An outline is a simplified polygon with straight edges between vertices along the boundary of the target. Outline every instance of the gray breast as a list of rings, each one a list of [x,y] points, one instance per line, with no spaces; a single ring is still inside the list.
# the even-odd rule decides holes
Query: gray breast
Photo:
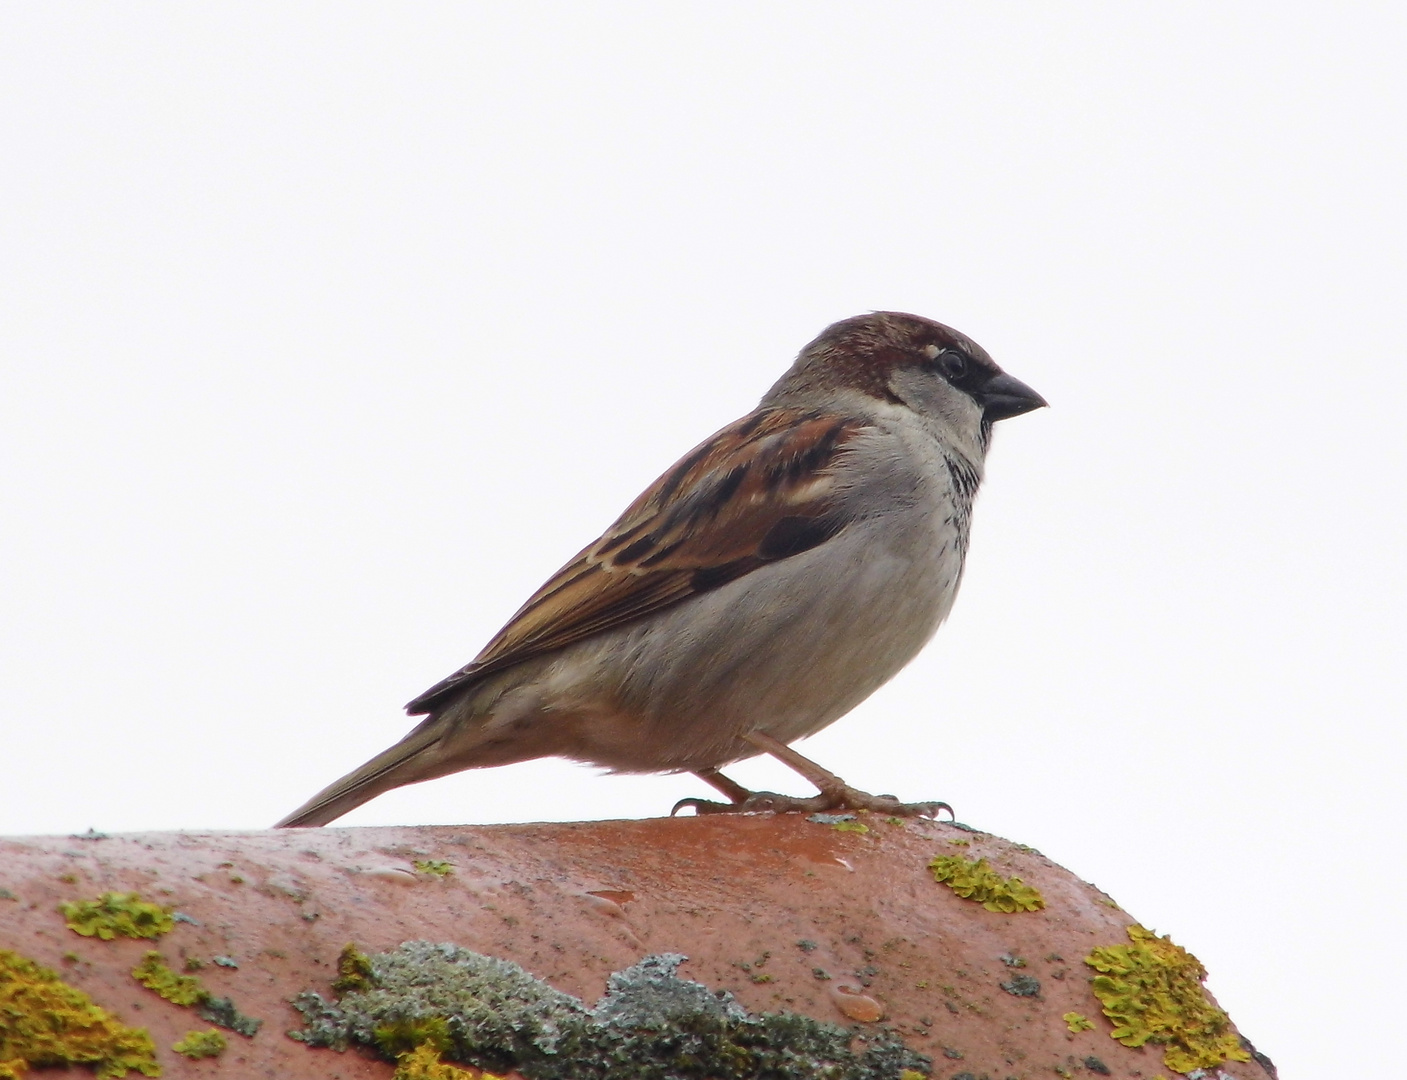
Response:
[[[931,471],[900,500],[885,500],[883,513],[871,506],[827,544],[759,570],[630,631],[632,661],[623,696],[653,735],[649,742],[674,746],[681,768],[713,764],[751,751],[735,742],[738,732],[757,729],[786,742],[814,733],[846,713],[905,666],[927,642],[951,608],[961,576],[976,475],[957,465]]]

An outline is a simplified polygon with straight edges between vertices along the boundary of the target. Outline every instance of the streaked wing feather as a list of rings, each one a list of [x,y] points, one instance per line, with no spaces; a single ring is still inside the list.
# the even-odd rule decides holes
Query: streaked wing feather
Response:
[[[412,715],[431,711],[450,694],[488,674],[631,621],[732,581],[759,567],[821,544],[844,527],[836,512],[831,468],[865,426],[862,421],[834,414],[781,409],[754,414],[722,430],[689,453],[645,491],[599,539],[575,557],[534,594],[472,662],[406,705]]]

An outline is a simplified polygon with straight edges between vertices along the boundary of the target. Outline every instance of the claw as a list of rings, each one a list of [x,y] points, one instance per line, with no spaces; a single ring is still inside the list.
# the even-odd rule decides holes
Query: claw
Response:
[[[950,814],[950,820],[956,821],[955,812],[949,803],[938,801],[931,801],[909,804],[905,804],[918,809],[920,815],[937,820],[940,811],[945,810]]]
[[[677,816],[682,809],[692,808],[696,815],[751,813],[810,813],[837,810],[865,811],[893,816],[937,818],[944,809],[955,820],[953,808],[944,801],[905,803],[890,795],[875,796],[851,787],[838,778],[815,767],[815,783],[822,789],[818,795],[802,798],[763,791],[751,792],[711,769],[698,771],[696,775],[729,796],[732,801],[723,803],[692,797],[681,799],[671,808],[670,817]],[[782,747],[788,754],[811,766],[805,759]]]
[[[824,809],[866,811],[877,814],[904,817],[921,817],[937,818],[941,810],[946,810],[955,820],[955,813],[950,805],[943,801],[902,802],[892,795],[872,795],[845,785],[823,792],[828,804]]]
[[[730,803],[723,803],[692,797],[681,799],[672,808],[670,816],[676,816],[678,811],[687,807],[694,809],[697,815],[716,814],[811,812],[828,807],[824,796],[816,796],[804,799],[763,791],[750,793],[746,800]]]
[[[714,814],[736,812],[740,809],[735,804],[726,804],[693,797],[682,798],[675,803],[670,812],[671,817],[676,816],[681,809],[688,808],[694,809],[696,815]]]

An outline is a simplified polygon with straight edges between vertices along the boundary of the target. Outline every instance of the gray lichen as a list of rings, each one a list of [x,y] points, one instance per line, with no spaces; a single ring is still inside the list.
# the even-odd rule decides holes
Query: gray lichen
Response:
[[[863,1053],[851,1050],[853,1031],[791,1013],[750,1014],[728,994],[676,976],[682,954],[652,955],[610,977],[607,994],[592,1008],[533,977],[517,965],[452,945],[416,941],[368,958],[371,970],[368,988],[350,990],[334,1003],[309,990],[293,1002],[307,1022],[303,1030],[289,1034],[310,1045],[344,1049],[352,1044],[374,1048],[390,1058],[429,1042],[446,1058],[497,1072],[513,1068],[532,1080],[894,1080],[906,1069],[927,1075],[932,1063],[885,1029],[868,1029]]]
[[[218,998],[211,996],[203,1000],[197,1007],[197,1013],[201,1018],[236,1032],[249,1038],[253,1038],[263,1024],[263,1020],[247,1016],[238,1011],[230,997]]]
[[[346,992],[335,1005],[313,992],[302,993],[293,1004],[307,1019],[307,1029],[295,1036],[312,1045],[343,1049],[352,1044],[372,1046],[391,1056],[425,1040],[416,1034],[443,1027],[452,1047],[445,1047],[455,1059],[470,1061],[477,1048],[491,1048],[495,1066],[502,1067],[519,1058],[551,1057],[573,1041],[574,1035],[588,1020],[587,1011],[578,999],[562,993],[528,974],[519,965],[447,944],[411,940],[393,951],[369,956],[372,987]]]
[[[701,1018],[721,1024],[746,1020],[748,1014],[727,991],[712,992],[702,984],[677,977],[675,970],[687,957],[677,952],[646,956],[638,964],[609,976],[607,993],[592,1010],[592,1018],[596,1023],[625,1029],[662,1030]]]
[[[1000,982],[1000,987],[1008,993],[1020,997],[1039,997],[1041,990],[1041,983],[1036,979],[1027,975],[1016,975],[1011,980]]]

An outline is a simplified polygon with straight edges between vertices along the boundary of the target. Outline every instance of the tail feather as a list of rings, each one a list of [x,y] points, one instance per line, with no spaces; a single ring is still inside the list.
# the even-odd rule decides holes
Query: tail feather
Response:
[[[322,790],[299,808],[275,824],[274,828],[323,826],[387,790],[410,783],[430,779],[440,774],[433,769],[433,761],[428,753],[439,741],[442,733],[436,724],[423,724],[399,742]]]

